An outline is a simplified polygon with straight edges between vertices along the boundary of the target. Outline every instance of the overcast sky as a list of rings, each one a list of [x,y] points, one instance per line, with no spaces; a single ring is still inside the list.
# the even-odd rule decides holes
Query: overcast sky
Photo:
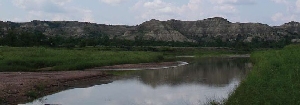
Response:
[[[232,22],[258,22],[273,25],[279,25],[291,21],[300,21],[300,0],[0,0],[0,20],[3,21],[26,22],[33,20],[45,20],[49,21],[70,20],[92,22],[102,24],[109,24],[136,25],[151,19],[166,20],[172,19],[185,20],[200,20],[212,17],[223,17]]]

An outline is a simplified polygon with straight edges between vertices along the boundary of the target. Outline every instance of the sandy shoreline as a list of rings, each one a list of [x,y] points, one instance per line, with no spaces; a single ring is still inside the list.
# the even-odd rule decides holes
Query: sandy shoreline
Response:
[[[1,101],[5,101],[1,103],[12,105],[26,102],[35,98],[54,93],[58,91],[64,90],[70,88],[74,85],[75,86],[83,84],[83,82],[89,82],[93,80],[93,79],[98,80],[100,79],[105,80],[106,77],[110,77],[106,73],[99,71],[64,71],[60,72],[4,72],[0,73],[0,97]],[[105,83],[104,80],[103,83]]]
[[[0,72],[0,104],[12,104],[12,105],[21,103],[25,103],[36,98],[55,93],[64,90],[74,87],[87,87],[99,84],[109,83],[112,82],[113,75],[110,75],[99,69],[122,69],[145,68],[152,68],[169,67],[178,66],[180,62],[164,62],[160,63],[151,63],[133,64],[129,64],[110,66],[99,67],[82,71],[67,71],[45,72]]]

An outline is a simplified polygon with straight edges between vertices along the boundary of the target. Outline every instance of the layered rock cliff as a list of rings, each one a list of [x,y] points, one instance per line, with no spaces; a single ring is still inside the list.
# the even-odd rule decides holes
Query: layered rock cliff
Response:
[[[280,26],[275,26],[273,27],[265,24],[257,23],[233,23],[223,18],[218,17],[195,21],[185,21],[175,20],[161,21],[153,19],[145,22],[139,25],[134,26],[118,25],[110,25],[90,23],[86,22],[68,21],[40,21],[36,20],[29,22],[20,23],[10,22],[4,22],[0,21],[0,37],[7,35],[11,32],[18,34],[25,32],[39,32],[49,37],[54,36],[77,37],[84,37],[92,35],[107,35],[111,38],[115,38],[131,40],[140,39],[148,40],[165,41],[193,42],[209,41],[213,41],[216,39],[220,39],[225,42],[226,41],[233,41],[237,40],[250,41],[254,38],[259,38],[263,41],[274,40],[279,40],[288,37],[294,39],[298,39],[300,36],[300,22],[292,22],[286,23]]]

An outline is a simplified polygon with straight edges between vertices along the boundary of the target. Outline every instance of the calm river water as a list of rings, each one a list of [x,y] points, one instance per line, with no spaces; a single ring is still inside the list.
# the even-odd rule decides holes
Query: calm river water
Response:
[[[98,85],[86,88],[76,88],[64,91],[41,98],[30,103],[28,105],[54,104],[69,105],[199,105],[204,104],[212,100],[222,100],[227,98],[228,96],[245,76],[250,69],[249,65],[250,65],[248,58],[206,58],[202,59],[199,59],[192,62],[188,65],[172,68],[156,70],[143,70],[132,73],[131,75],[125,78],[119,79],[107,84]]]

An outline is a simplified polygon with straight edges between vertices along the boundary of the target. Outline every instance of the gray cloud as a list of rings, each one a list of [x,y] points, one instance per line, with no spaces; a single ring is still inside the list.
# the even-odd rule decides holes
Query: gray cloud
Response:
[[[106,3],[111,5],[115,5],[125,2],[130,0],[100,0],[101,2]]]
[[[299,21],[300,17],[300,0],[264,0],[263,2],[256,0],[180,0],[116,0],[89,0],[85,1],[81,0],[0,0],[0,3],[3,15],[0,16],[1,20],[20,21],[43,20],[65,20],[88,21],[110,24],[126,24],[135,25],[153,18],[163,20],[175,19],[186,20],[198,20],[206,18],[218,16],[226,18],[233,22],[268,22],[268,24],[274,24],[279,25],[286,22],[294,20],[295,21]],[[254,8],[263,9],[263,6],[269,7],[264,13],[258,12]],[[4,10],[10,10],[16,14],[13,14]],[[9,4],[3,4],[11,1],[13,5]],[[108,5],[112,5],[114,7],[106,6]],[[94,21],[94,16],[97,16]]]
[[[54,0],[49,1],[51,0],[13,0],[13,4],[18,7],[23,9],[27,11],[43,11],[49,13],[63,13],[67,12],[67,10],[64,6],[64,4],[62,4],[64,0],[60,1],[61,2],[57,2]]]
[[[239,4],[240,5],[247,3],[251,5],[250,1],[252,0],[248,0],[248,2],[242,2],[235,0],[189,0],[188,3],[180,5],[180,6],[176,5],[171,2],[167,2],[162,0],[152,0],[150,1],[139,1],[137,4],[136,2],[135,6],[131,9],[137,13],[137,17],[136,15],[137,20],[143,21],[148,20],[153,18],[155,19],[166,20],[176,18],[174,19],[189,20],[197,20],[209,17],[222,16],[220,17],[231,18],[237,19],[238,10],[235,5]]]
[[[280,24],[292,21],[300,21],[299,18],[300,20],[300,0],[291,1],[285,0],[270,0],[276,3],[281,4],[286,7],[286,10],[283,12],[278,12],[272,15],[271,20],[272,20],[274,24]]]
[[[27,18],[30,20],[36,19],[51,20],[71,20],[88,21],[92,22],[94,21],[92,13],[92,11],[72,6],[66,4],[72,2],[72,0],[14,0],[12,1],[15,6],[27,11]]]
[[[257,3],[253,0],[238,0],[236,1],[230,1],[232,2],[228,1],[230,2],[225,2],[226,4],[239,5],[254,5]]]

